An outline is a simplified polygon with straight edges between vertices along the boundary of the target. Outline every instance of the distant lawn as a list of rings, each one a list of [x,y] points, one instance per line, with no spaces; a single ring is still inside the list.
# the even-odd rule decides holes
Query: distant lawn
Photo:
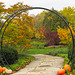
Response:
[[[68,48],[47,48],[43,49],[30,49],[28,50],[28,54],[49,54],[51,55],[56,54],[54,55],[61,54],[67,54],[68,52]]]

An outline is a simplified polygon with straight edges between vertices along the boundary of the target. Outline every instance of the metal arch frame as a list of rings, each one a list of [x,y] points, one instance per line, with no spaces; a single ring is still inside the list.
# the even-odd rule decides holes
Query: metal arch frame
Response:
[[[13,70],[9,65],[9,64],[6,59],[4,55],[2,47],[3,41],[3,36],[5,31],[9,24],[12,20],[13,18],[14,20],[14,16],[15,17],[23,12],[28,11],[26,10],[38,9],[42,9],[47,10],[57,15],[65,22],[69,29],[72,37],[72,45],[73,43],[72,48],[72,53],[70,59],[68,63],[69,65],[69,63],[72,59],[72,56],[74,52],[74,39],[72,31],[70,27],[69,26],[69,25],[64,18],[57,13],[49,9],[41,7],[28,7],[30,8],[25,8],[18,11],[17,11],[10,16],[8,18],[4,23],[1,28],[0,32],[1,34],[2,32],[1,41],[1,51],[6,62],[9,67]],[[3,61],[2,59],[2,63],[4,64],[5,68],[6,66]],[[8,24],[7,22],[6,27],[5,25],[5,24],[8,20]],[[4,27],[3,33],[2,30],[4,26],[5,26],[5,29]],[[1,55],[0,55],[1,58],[3,56]]]

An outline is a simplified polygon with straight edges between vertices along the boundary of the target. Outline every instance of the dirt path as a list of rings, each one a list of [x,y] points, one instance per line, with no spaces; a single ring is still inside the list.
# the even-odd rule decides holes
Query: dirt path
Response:
[[[33,55],[35,58],[35,60],[33,61],[23,69],[22,69],[19,71],[13,74],[10,75],[57,75],[57,71],[64,66],[63,65],[64,58],[56,56],[46,55],[40,54],[36,54],[38,55]]]

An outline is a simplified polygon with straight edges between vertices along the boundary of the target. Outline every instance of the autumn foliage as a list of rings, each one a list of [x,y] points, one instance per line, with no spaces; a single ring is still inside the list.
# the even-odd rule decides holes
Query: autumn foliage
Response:
[[[24,12],[23,12],[19,15],[18,15],[10,22],[8,27],[7,28],[5,32],[4,37],[3,43],[6,44],[17,45],[21,45],[21,47],[29,48],[31,45],[30,44],[30,40],[33,36],[34,31],[33,24],[32,18],[33,19],[31,16],[29,16],[27,11],[26,11]],[[29,7],[28,5],[23,5],[23,3],[18,2],[18,3],[12,6],[10,7],[12,8],[8,8],[7,11],[8,14],[5,16],[7,18],[8,17],[15,12],[21,9],[23,9]]]
[[[71,34],[69,28],[68,29],[64,27],[65,28],[61,28],[59,25],[57,29],[57,30],[60,40],[61,40],[60,43],[65,44],[69,44],[67,43],[72,42],[72,39]],[[69,24],[69,25],[71,29],[73,34],[75,34],[74,29],[73,31],[72,25]]]
[[[50,28],[48,32],[46,29],[45,35],[47,43],[48,46],[53,45],[58,45],[60,41],[59,37],[57,33],[58,32],[51,32]]]
[[[36,29],[35,37],[38,39],[45,39],[45,35],[44,35],[46,30],[45,27],[39,26],[37,30]]]
[[[4,35],[5,39],[3,40],[4,44],[11,43],[15,45],[19,45],[18,44],[23,46],[23,47],[27,48],[31,45],[29,45],[30,39],[31,38],[33,37],[33,33],[34,29],[33,27],[32,18],[31,17],[26,15],[27,14],[23,14],[23,17],[21,18],[25,17],[23,18],[27,20],[23,21],[19,18],[17,19],[15,19],[13,20],[8,27],[5,32],[5,37]],[[28,23],[28,21],[29,21],[29,22]]]

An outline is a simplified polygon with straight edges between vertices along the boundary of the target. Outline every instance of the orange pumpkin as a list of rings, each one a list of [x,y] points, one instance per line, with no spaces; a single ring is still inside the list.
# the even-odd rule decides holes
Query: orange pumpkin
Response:
[[[65,66],[64,64],[64,70],[68,69],[70,73],[71,71],[71,67],[70,66],[66,64]]]
[[[0,65],[0,74],[2,71],[2,67]]]
[[[8,68],[4,67],[3,66],[2,71],[4,71]]]
[[[57,73],[58,75],[65,74],[65,70],[63,69],[61,69],[57,71]]]

